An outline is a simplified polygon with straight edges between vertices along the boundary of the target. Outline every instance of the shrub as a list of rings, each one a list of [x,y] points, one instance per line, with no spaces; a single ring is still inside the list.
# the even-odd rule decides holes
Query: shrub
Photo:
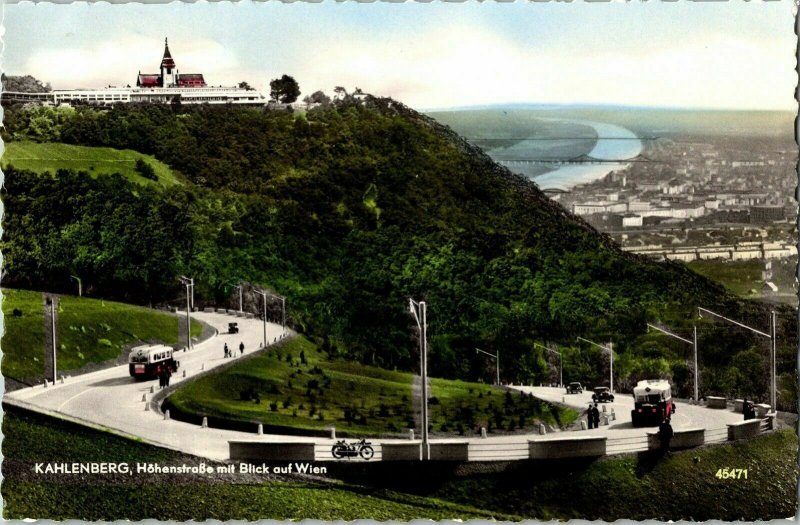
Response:
[[[290,407],[291,405],[291,400],[292,399],[288,398],[283,401],[283,408],[286,409]]]
[[[437,396],[436,398],[435,396],[429,399],[429,405],[439,405],[440,403],[440,401]]]
[[[158,177],[154,169],[150,164],[140,158],[136,160],[134,168],[137,173],[144,178],[155,181],[157,181]]]
[[[273,402],[270,403],[270,410],[273,412],[277,412],[278,410],[278,403],[273,401]]]

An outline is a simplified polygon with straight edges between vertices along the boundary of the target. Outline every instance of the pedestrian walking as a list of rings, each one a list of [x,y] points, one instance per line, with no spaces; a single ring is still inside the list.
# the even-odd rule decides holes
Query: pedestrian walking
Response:
[[[229,353],[230,353],[227,343],[225,343],[224,346],[224,356],[225,358],[229,357]]]
[[[589,429],[595,428],[594,427],[593,406],[590,402],[586,412],[587,414],[587,424]]]
[[[240,352],[240,355],[243,355],[245,346],[243,342],[240,342],[239,348]]]
[[[670,443],[674,433],[670,423],[670,418],[665,418],[659,426],[659,430],[658,435],[661,446],[662,453],[666,453],[669,449]]]
[[[165,376],[165,386],[169,388],[172,373],[170,369],[167,367],[164,372]]]

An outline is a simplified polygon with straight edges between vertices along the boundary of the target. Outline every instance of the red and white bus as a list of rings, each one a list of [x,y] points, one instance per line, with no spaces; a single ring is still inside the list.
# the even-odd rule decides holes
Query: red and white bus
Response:
[[[172,373],[176,372],[179,366],[179,362],[174,359],[172,347],[164,345],[157,344],[153,345],[146,345],[134,347],[129,354],[129,372],[131,376],[137,379],[151,379],[157,377],[161,370],[166,368]]]
[[[671,387],[668,381],[664,380],[644,380],[638,382],[636,386],[633,390],[633,395],[635,402],[635,406],[631,413],[632,423],[634,427],[643,426],[652,426],[659,425],[665,418],[670,417],[675,411],[675,406],[672,399],[671,392]]]

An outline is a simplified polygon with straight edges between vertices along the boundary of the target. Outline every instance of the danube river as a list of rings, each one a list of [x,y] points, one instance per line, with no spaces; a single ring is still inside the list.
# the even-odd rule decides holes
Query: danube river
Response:
[[[573,121],[574,123],[592,127],[596,131],[598,139],[594,147],[587,155],[594,158],[606,160],[620,160],[634,158],[642,152],[642,142],[634,133],[627,129],[611,124],[586,121]],[[566,190],[574,186],[592,181],[603,177],[609,172],[624,168],[627,164],[608,165],[572,164],[574,165],[565,165],[547,173],[530,177],[543,189],[549,189],[554,188]],[[524,174],[524,170],[517,170],[515,165],[513,171],[519,171]]]

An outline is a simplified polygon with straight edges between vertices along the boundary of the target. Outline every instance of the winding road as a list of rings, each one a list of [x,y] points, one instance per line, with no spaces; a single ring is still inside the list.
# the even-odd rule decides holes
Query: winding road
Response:
[[[155,445],[214,460],[229,460],[229,440],[262,440],[272,442],[314,442],[318,457],[329,457],[332,439],[284,435],[259,435],[246,432],[206,428],[174,420],[166,420],[160,412],[146,409],[152,401],[151,386],[158,390],[157,381],[136,382],[129,376],[127,364],[70,378],[46,387],[39,385],[4,394],[4,403],[142,440]],[[608,454],[646,450],[647,431],[653,432],[654,428],[632,428],[630,421],[630,411],[634,402],[630,396],[619,394],[614,402],[606,405],[609,414],[614,410],[616,418],[598,429],[560,432],[545,434],[519,434],[503,436],[437,439],[431,441],[469,443],[469,460],[474,461],[502,461],[528,458],[528,441],[553,439],[570,435],[608,435]],[[228,314],[196,312],[194,316],[217,329],[219,333],[194,347],[191,351],[175,353],[181,368],[172,378],[172,386],[232,361],[223,357],[223,344],[236,349],[241,341],[246,345],[245,356],[260,348],[263,338],[263,323],[257,319],[234,318]],[[729,410],[716,410],[679,402],[673,422],[674,428],[706,428],[706,442],[725,441],[727,424],[741,420],[742,416]],[[550,402],[561,403],[580,410],[586,410],[592,393],[565,395],[562,388],[510,386]],[[268,346],[284,334],[293,335],[277,324],[267,323]],[[408,443],[408,440],[388,439],[373,442],[376,453],[374,460],[381,460],[381,443]],[[240,333],[231,335],[224,333],[229,322],[234,319],[239,323]]]

